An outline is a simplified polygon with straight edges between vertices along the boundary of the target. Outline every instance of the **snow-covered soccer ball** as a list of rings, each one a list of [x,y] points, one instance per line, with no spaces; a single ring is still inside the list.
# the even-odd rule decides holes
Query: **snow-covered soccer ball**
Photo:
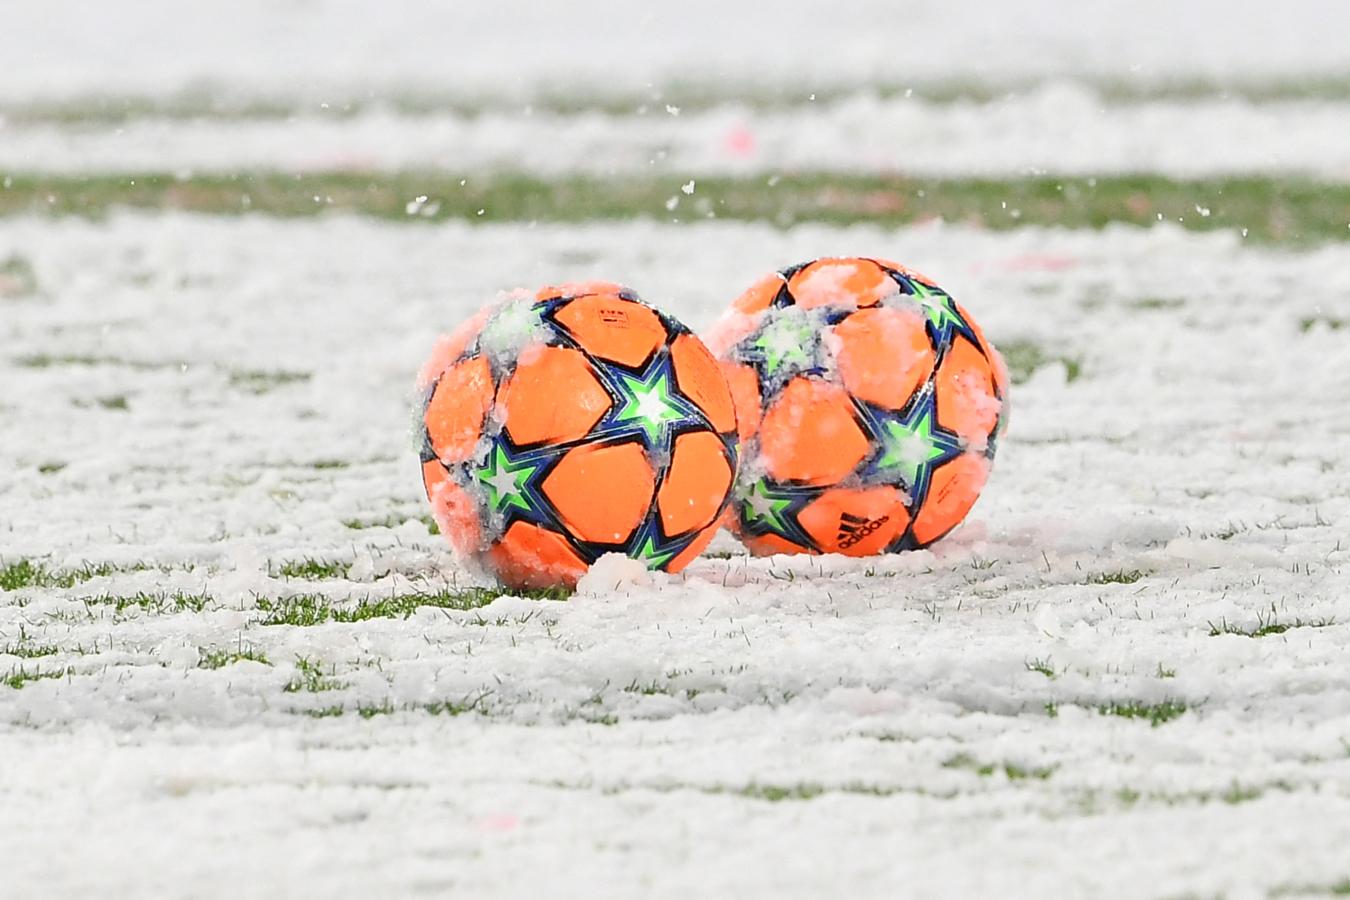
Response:
[[[666,571],[676,572],[698,555],[716,533],[738,467],[734,405],[720,368],[702,341],[679,322],[643,303],[634,292],[613,283],[585,283],[508,296],[484,309],[438,345],[420,377],[423,481],[437,522],[454,549],[484,564],[508,588],[572,585],[603,553],[619,552]]]
[[[742,447],[731,525],[753,553],[837,552],[856,556],[923,547],[942,537],[965,517],[986,481],[1007,416],[1008,379],[1002,360],[968,313],[931,280],[895,263],[870,258],[820,259],[765,276],[742,295],[708,334],[708,343],[721,361],[735,397]]]

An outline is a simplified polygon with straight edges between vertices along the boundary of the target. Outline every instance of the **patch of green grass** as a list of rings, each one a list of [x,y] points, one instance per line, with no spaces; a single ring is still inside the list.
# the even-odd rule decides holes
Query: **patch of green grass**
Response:
[[[312,718],[325,718],[338,717],[343,715],[345,710],[341,704],[313,709],[304,710],[303,714]]]
[[[802,801],[814,799],[826,793],[839,793],[864,796],[885,797],[901,793],[916,793],[913,789],[854,783],[850,783],[831,787],[815,783],[783,784],[785,785],[752,783],[740,789],[729,791],[720,787],[707,788],[703,789],[705,793],[733,793],[739,796],[771,802]]]
[[[1330,883],[1318,884],[1281,885],[1271,890],[1269,896],[1273,897],[1296,896],[1304,897],[1311,896],[1350,896],[1350,876],[1342,880]]]
[[[307,116],[338,121],[377,112],[411,116],[444,115],[475,117],[490,113],[517,113],[526,108],[538,113],[573,115],[584,113],[663,117],[667,103],[687,114],[707,111],[729,104],[758,111],[794,110],[829,105],[862,93],[883,100],[903,99],[925,104],[986,103],[1041,89],[1045,80],[1032,77],[992,82],[958,78],[859,82],[831,85],[719,83],[678,78],[637,91],[610,89],[584,93],[545,86],[524,97],[516,93],[466,95],[447,91],[427,90],[328,98],[324,103],[276,97],[251,96],[199,86],[153,95],[88,94],[55,100],[13,101],[0,105],[0,117],[21,125],[110,126],[143,119],[277,120]],[[1079,79],[1101,104],[1114,105],[1152,102],[1241,99],[1256,103],[1305,100],[1350,101],[1350,79],[1341,73],[1270,78],[1218,78],[1197,76],[1145,81],[1108,76]]]
[[[1026,669],[1031,672],[1035,672],[1043,675],[1049,679],[1054,680],[1058,674],[1053,667],[1049,659],[1043,660],[1038,658],[1027,661],[1025,664]]]
[[[70,366],[89,367],[104,366],[128,368],[140,371],[175,369],[187,364],[176,361],[155,362],[151,361],[140,361],[88,354],[61,354],[37,353],[14,358],[15,365],[26,368],[45,368]]]
[[[10,591],[26,588],[68,588],[96,577],[107,576],[118,572],[143,570],[146,566],[138,564],[127,568],[105,563],[86,563],[77,569],[61,570],[50,569],[43,563],[25,558],[0,566],[0,590]]]
[[[1083,583],[1094,585],[1117,584],[1133,584],[1148,576],[1149,572],[1142,570],[1127,570],[1122,569],[1114,571],[1090,574]]]
[[[446,700],[429,703],[422,706],[423,710],[432,715],[445,715],[453,717],[473,712],[482,713],[487,713],[485,702],[492,693],[491,689],[486,689],[473,696],[466,696],[457,700]]]
[[[0,590],[11,591],[29,587],[40,587],[46,575],[45,567],[26,559],[22,559],[0,567]]]
[[[1158,791],[1143,791],[1130,787],[1121,788],[1115,792],[1116,799],[1124,805],[1131,806],[1142,800],[1172,806],[1217,803],[1236,805],[1254,801],[1272,792],[1293,792],[1296,786],[1286,781],[1274,781],[1261,784],[1242,784],[1235,781],[1222,790],[1196,790],[1176,792]]]
[[[649,682],[640,682],[636,678],[623,688],[623,692],[640,694],[644,696],[664,695],[673,696],[678,692],[671,686],[654,680]]]
[[[1146,719],[1153,728],[1179,717],[1187,711],[1188,707],[1183,701],[1167,699],[1158,703],[1148,704],[1141,701],[1113,701],[1097,706],[1097,711],[1103,715],[1110,715],[1130,719]]]
[[[1350,185],[1298,176],[1239,176],[1178,180],[1155,175],[1109,175],[1092,177],[924,178],[889,175],[804,172],[773,176],[699,176],[699,194],[677,218],[682,221],[710,218],[767,222],[787,228],[795,223],[900,225],[937,218],[995,230],[1042,224],[1069,229],[1100,228],[1116,222],[1150,226],[1165,220],[1191,230],[1244,229],[1248,240],[1297,244],[1346,239]],[[644,218],[668,221],[672,184],[668,175],[605,177],[582,175],[549,177],[503,172],[490,174],[411,170],[399,172],[275,172],[201,173],[181,178],[170,173],[84,174],[22,173],[9,176],[10,188],[0,192],[0,214],[102,217],[117,207],[224,214],[250,213],[303,218],[339,210],[398,221],[434,222],[439,220],[568,222]],[[407,202],[422,195],[430,199],[421,216],[408,217]],[[271,372],[259,379],[266,390],[274,386]],[[244,376],[246,390],[256,386],[252,375]],[[1199,202],[1211,212],[1206,216],[1194,212]]]
[[[1075,357],[1051,354],[1034,342],[1023,340],[999,342],[998,349],[1008,369],[1010,379],[1015,384],[1024,383],[1039,369],[1057,362],[1064,366],[1067,382],[1071,383],[1079,378],[1082,373],[1081,360]]]
[[[352,564],[335,561],[329,561],[307,558],[284,562],[277,571],[281,577],[308,580],[337,579],[345,579]]]
[[[438,591],[391,595],[386,597],[362,597],[353,606],[344,601],[336,601],[318,594],[299,594],[282,598],[258,598],[256,606],[266,614],[260,622],[264,625],[286,625],[309,626],[330,622],[351,623],[380,618],[409,618],[420,608],[429,607],[465,611],[485,606],[502,595],[502,591],[490,588],[473,587]],[[536,599],[563,599],[562,591],[526,591],[518,594]]]
[[[130,408],[126,395],[113,395],[102,397],[96,397],[91,400],[80,398],[72,399],[71,403],[73,407],[85,409],[96,407],[113,411],[126,411]]]
[[[4,677],[0,679],[0,683],[14,690],[22,689],[26,684],[46,679],[57,679],[65,677],[71,670],[62,668],[48,670],[28,669],[21,665],[10,670]]]
[[[248,647],[241,647],[234,650],[227,650],[199,648],[199,658],[198,667],[203,669],[214,670],[242,661],[252,661],[271,666],[270,660],[261,652]]]
[[[21,642],[0,646],[0,656],[8,655],[24,659],[34,659],[54,655],[60,652],[59,648],[54,645],[32,644]]]
[[[345,469],[349,467],[349,463],[341,460],[332,459],[316,460],[309,465],[316,470]]]
[[[312,378],[312,373],[284,370],[234,370],[229,373],[229,384],[246,392],[261,395],[287,385],[306,382]]]
[[[1333,626],[1335,622],[1333,616],[1306,620],[1299,618],[1286,622],[1280,622],[1273,606],[1269,613],[1258,613],[1255,625],[1243,626],[1231,624],[1222,618],[1218,624],[1209,621],[1210,636],[1229,635],[1238,635],[1256,638],[1281,634],[1295,628],[1321,628]]]
[[[1220,799],[1227,804],[1234,805],[1255,800],[1262,796],[1265,792],[1264,788],[1253,786],[1244,786],[1235,782],[1220,795]]]
[[[664,782],[637,784],[624,782],[602,786],[603,794],[612,795],[636,791],[663,793],[692,792],[710,795],[729,795],[774,803],[793,801],[809,801],[826,794],[837,794],[883,798],[898,795],[929,796],[951,798],[954,793],[934,793],[922,787],[904,786],[891,786],[852,782],[836,785],[827,785],[811,782],[779,784],[753,782],[740,787],[716,784],[671,783]],[[574,783],[557,780],[535,783],[557,789],[595,791],[595,785],[589,782]]]
[[[1148,297],[1133,301],[1128,304],[1130,308],[1143,311],[1169,310],[1178,309],[1185,305],[1185,300],[1181,298],[1169,297]]]
[[[40,464],[37,471],[41,474],[53,474],[59,472],[67,467],[68,463],[52,461]]]
[[[81,598],[81,602],[91,611],[95,607],[111,607],[115,613],[120,614],[129,609],[135,609],[156,614],[168,614],[185,612],[200,613],[214,600],[210,595],[179,592],[169,593],[152,593],[142,592],[126,595],[105,594]]]
[[[396,710],[390,701],[387,699],[378,705],[370,704],[359,704],[356,708],[356,712],[362,719],[369,719],[379,715],[386,715],[393,714]]]
[[[801,783],[794,785],[769,785],[751,784],[737,792],[741,796],[773,802],[780,802],[786,800],[808,800],[819,796],[827,790],[822,786],[817,784]]]
[[[1337,331],[1350,326],[1350,319],[1344,319],[1327,316],[1314,316],[1302,318],[1299,323],[1300,331],[1305,333],[1311,330],[1320,323],[1330,330]]]
[[[283,690],[288,693],[308,692],[317,693],[344,689],[348,685],[334,677],[336,673],[335,665],[329,667],[326,673],[321,662],[304,657],[297,657],[295,661],[296,675],[284,685]]]
[[[969,770],[982,777],[989,777],[1000,771],[1009,781],[1030,779],[1045,780],[1053,776],[1056,766],[1026,768],[1010,762],[994,763],[982,763],[967,754],[959,754],[943,762],[944,768]]]
[[[398,517],[390,516],[382,519],[362,519],[358,518],[344,519],[341,523],[347,528],[353,530],[363,530],[376,527],[394,528],[406,521],[406,517]]]

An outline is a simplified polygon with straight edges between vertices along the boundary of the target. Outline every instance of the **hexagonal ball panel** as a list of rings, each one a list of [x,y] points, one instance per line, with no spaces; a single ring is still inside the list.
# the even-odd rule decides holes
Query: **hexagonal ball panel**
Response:
[[[424,421],[432,448],[443,462],[461,462],[468,459],[481,435],[485,416],[493,401],[494,385],[488,362],[482,357],[475,357],[450,365],[441,376],[424,414]]]
[[[846,388],[860,399],[891,410],[902,410],[932,372],[936,357],[926,331],[924,317],[915,311],[890,308],[859,309],[833,327],[833,346],[839,371]]]
[[[512,441],[519,445],[529,445],[576,440],[585,436],[611,407],[611,399],[597,379],[584,355],[573,349],[535,346],[525,351],[500,391],[499,399],[505,419],[505,428]]]
[[[798,513],[798,521],[823,551],[855,556],[864,556],[880,553],[903,532],[911,520],[901,491],[887,485],[863,488],[838,488],[826,491]]]
[[[665,327],[652,309],[640,303],[625,299],[613,293],[600,293],[577,298],[569,302],[555,314],[556,320],[565,327],[581,346],[596,357],[632,367],[641,367],[666,340]]]
[[[957,433],[971,448],[982,452],[998,418],[1002,405],[995,393],[994,371],[990,363],[967,338],[957,335],[940,365],[935,379],[937,418],[942,426]]]
[[[679,435],[675,439],[671,462],[657,495],[657,503],[665,534],[671,537],[708,526],[717,515],[729,492],[733,474],[720,438],[712,432],[698,431]]]
[[[542,489],[570,532],[579,540],[607,544],[618,544],[627,540],[650,509],[655,487],[655,475],[641,446],[637,442],[612,445],[585,444],[568,451],[544,480]]]
[[[826,258],[814,261],[798,271],[789,279],[788,287],[797,305],[807,309],[824,306],[865,307],[875,306],[884,298],[898,292],[898,286],[886,271],[871,260],[856,258]]]
[[[779,482],[793,481],[813,485],[834,485],[853,471],[869,451],[869,441],[855,421],[849,396],[842,386],[803,376],[791,380],[774,400],[764,416],[760,432],[760,454],[770,477]]]
[[[512,524],[504,536],[492,546],[487,557],[498,579],[507,587],[513,589],[541,589],[560,585],[573,586],[588,567],[561,534],[529,523],[517,522]]]
[[[990,465],[986,458],[976,453],[967,453],[940,466],[934,472],[926,498],[914,519],[913,537],[922,546],[937,540],[961,522],[973,506],[988,477]]]

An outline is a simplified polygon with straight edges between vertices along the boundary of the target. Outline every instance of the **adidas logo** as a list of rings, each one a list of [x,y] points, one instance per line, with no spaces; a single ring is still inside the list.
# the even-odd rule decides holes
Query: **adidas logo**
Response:
[[[839,549],[846,549],[853,546],[877,530],[889,520],[889,515],[884,515],[878,519],[870,520],[865,517],[857,516],[847,513],[842,513],[837,538]]]

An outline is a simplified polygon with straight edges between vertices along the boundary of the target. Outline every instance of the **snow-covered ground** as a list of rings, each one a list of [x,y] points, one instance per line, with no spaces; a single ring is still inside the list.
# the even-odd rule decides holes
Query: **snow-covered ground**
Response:
[[[1334,884],[1350,874],[1350,681],[1346,676],[1350,367],[1332,322],[1350,314],[1350,247],[1295,253],[1247,248],[1237,236],[1115,228],[1096,234],[1026,229],[999,235],[936,226],[895,232],[719,224],[556,227],[383,225],[333,216],[313,223],[122,215],[105,224],[12,220],[0,224],[0,246],[31,261],[35,293],[3,300],[1,543],[7,558],[43,559],[53,571],[106,562],[125,569],[67,586],[0,594],[0,644],[55,649],[41,658],[2,658],[4,670],[60,675],[0,689],[0,835],[9,883],[54,894],[215,895],[424,893],[703,896],[790,894],[1177,896]],[[936,275],[975,312],[997,344],[1035,346],[1052,360],[1015,387],[1012,430],[972,520],[930,551],[877,560],[742,558],[729,538],[682,576],[562,602],[503,597],[480,609],[313,625],[269,625],[258,601],[317,591],[340,605],[474,582],[416,517],[425,512],[406,423],[409,382],[431,338],[499,289],[559,277],[615,276],[700,327],[761,269],[829,252],[887,253]],[[309,558],[351,565],[346,575],[310,582],[278,575],[281,565]],[[201,611],[130,599],[139,594],[203,596]],[[1147,708],[1161,723],[1101,712],[1111,705]],[[263,656],[208,669],[213,651]],[[1260,638],[1212,631],[1295,626]]]
[[[641,104],[624,116],[597,111],[565,114],[517,107],[474,114],[405,114],[377,110],[340,118],[318,109],[297,116],[229,119],[149,117],[101,124],[0,122],[0,166],[22,171],[145,172],[172,166],[175,171],[444,169],[464,173],[502,169],[548,174],[575,172],[628,175],[654,172],[739,173],[795,170],[885,172],[963,176],[984,174],[1149,172],[1181,177],[1239,173],[1302,173],[1350,181],[1350,103],[1306,100],[1261,104],[1242,98],[1109,104],[1094,90],[1071,82],[1056,82],[987,102],[927,102],[910,96],[885,99],[865,93],[764,112],[730,100],[699,112],[661,103]]]
[[[1275,7],[1264,0],[1085,0],[1067,5],[1056,0],[989,3],[982,0],[854,0],[832,4],[795,0],[773,4],[712,0],[620,5],[594,0],[547,4],[523,0],[462,4],[414,0],[377,4],[359,0],[197,0],[189,12],[174,0],[95,4],[79,0],[7,0],[0,23],[0,60],[7,62],[0,97],[27,99],[92,94],[158,94],[205,83],[263,95],[303,94],[326,101],[408,88],[519,97],[578,88],[622,93],[674,83],[735,83],[815,89],[871,82],[983,81],[1068,74],[1118,77],[1154,83],[1184,78],[1254,81],[1345,74],[1350,64],[1350,6],[1330,0],[1286,0]]]
[[[384,223],[336,213],[299,220],[146,211],[93,220],[0,216],[0,897],[550,896],[571,897],[1246,897],[1350,893],[1350,241],[1277,247],[1174,227],[987,231],[939,222],[896,230],[751,223]],[[1263,174],[1271,182],[1350,177],[1350,6],[1317,0],[922,2],[664,4],[371,4],[355,0],[135,1],[11,0],[0,14],[0,174],[292,170],[501,170],[671,175],[786,172]],[[1013,364],[1012,418],[989,484],[967,523],[928,551],[874,559],[746,557],[726,534],[685,572],[607,591],[601,570],[569,601],[500,596],[470,611],[436,606],[448,593],[486,584],[429,532],[410,422],[413,377],[436,336],[504,289],[582,278],[618,279],[698,329],[768,269],[828,254],[885,255],[932,275],[969,308]],[[441,98],[419,112],[405,98]]]

